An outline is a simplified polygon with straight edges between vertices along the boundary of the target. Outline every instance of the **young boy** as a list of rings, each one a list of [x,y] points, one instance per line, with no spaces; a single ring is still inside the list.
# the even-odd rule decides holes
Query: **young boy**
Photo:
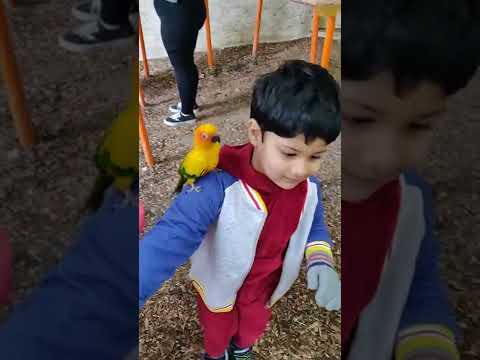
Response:
[[[440,125],[447,98],[466,85],[479,65],[478,14],[472,1],[430,1],[372,0],[366,5],[360,2],[344,3],[342,10],[342,150],[342,354],[348,360],[458,359],[455,334],[456,328],[437,266],[437,243],[433,240],[431,191],[412,170],[426,157],[435,131]]]
[[[164,216],[140,243],[140,307],[175,272],[176,268],[191,258],[191,278],[198,293],[198,312],[204,335],[205,359],[253,359],[252,346],[264,332],[271,315],[271,308],[290,288],[298,276],[304,254],[307,258],[308,288],[316,290],[316,302],[320,306],[332,311],[340,308],[340,282],[333,265],[332,242],[323,218],[320,185],[314,177],[321,165],[321,157],[329,144],[336,139],[340,131],[340,109],[336,82],[327,71],[318,66],[301,61],[291,61],[256,81],[251,106],[251,118],[248,123],[249,143],[241,146],[224,146],[220,153],[219,170],[199,180],[200,192],[183,191],[175,200]]]

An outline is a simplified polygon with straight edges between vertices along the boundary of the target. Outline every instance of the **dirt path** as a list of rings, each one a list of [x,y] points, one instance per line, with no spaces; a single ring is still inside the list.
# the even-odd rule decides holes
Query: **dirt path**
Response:
[[[39,142],[30,152],[19,151],[16,143],[12,120],[8,109],[5,90],[0,80],[0,185],[0,227],[8,227],[15,255],[14,278],[15,291],[14,302],[21,301],[39,281],[44,274],[61,259],[79,220],[83,215],[80,211],[84,204],[97,173],[93,159],[94,154],[104,131],[109,125],[131,91],[130,78],[126,76],[128,69],[128,63],[135,44],[121,51],[101,50],[93,55],[70,53],[57,46],[57,37],[70,26],[79,25],[71,16],[73,0],[61,2],[40,0],[8,11],[18,62],[21,68],[32,118]],[[10,309],[0,307],[0,322]],[[112,97],[112,88],[116,90]]]

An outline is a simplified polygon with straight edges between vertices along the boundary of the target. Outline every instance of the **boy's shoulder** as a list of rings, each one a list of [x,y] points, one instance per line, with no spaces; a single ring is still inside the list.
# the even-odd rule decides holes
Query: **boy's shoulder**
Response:
[[[322,200],[323,197],[322,186],[323,188],[321,180],[316,176],[310,176],[308,179],[309,182],[314,185],[317,191],[317,195],[319,198],[319,200]]]
[[[220,189],[224,190],[228,188],[240,179],[232,175],[228,172],[224,170],[220,169],[216,169],[203,176],[197,180],[197,183],[206,187],[213,190],[214,189],[220,190]]]
[[[407,171],[402,173],[402,177],[406,185],[412,186],[418,189],[420,193],[421,198],[421,202],[423,209],[423,214],[427,223],[432,224],[433,218],[433,193],[432,186],[420,175],[415,171]]]
[[[402,173],[403,178],[406,184],[420,188],[422,191],[426,191],[431,192],[431,185],[420,175],[416,171],[412,170],[410,170]]]
[[[432,186],[420,175],[415,171],[407,171],[402,173],[402,177],[406,185],[413,186],[419,189],[421,193],[424,202],[426,206],[431,208],[433,206],[432,203],[433,193]]]
[[[223,198],[227,189],[237,182],[238,178],[234,177],[229,173],[220,169],[216,169],[201,177],[196,180],[195,184],[201,191],[196,194],[194,191],[190,191],[189,185],[185,185],[181,195],[189,194],[188,198],[191,202],[194,198],[198,198],[198,200],[202,200],[206,196],[210,198]],[[193,196],[198,195],[200,196]]]
[[[308,181],[309,181],[314,184],[318,186],[320,189],[321,187],[321,182],[319,178],[315,176],[310,176],[309,178],[308,176]]]

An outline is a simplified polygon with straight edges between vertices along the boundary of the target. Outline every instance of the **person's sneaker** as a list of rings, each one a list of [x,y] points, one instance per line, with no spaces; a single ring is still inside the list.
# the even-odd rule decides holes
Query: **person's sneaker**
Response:
[[[182,104],[180,101],[179,103],[172,105],[169,107],[169,111],[173,113],[177,113],[181,111],[182,109]],[[193,108],[194,110],[198,110],[199,108],[197,104],[195,104]]]
[[[122,25],[110,25],[99,20],[97,21],[89,22],[67,32],[59,37],[59,45],[68,50],[75,52],[82,52],[109,46],[124,46],[128,44],[133,44],[132,40],[133,40],[135,33],[130,24]]]
[[[77,19],[84,22],[95,21],[99,18],[101,12],[102,0],[83,0],[76,3],[72,8],[72,15]],[[131,17],[139,12],[138,9],[137,2],[133,0],[129,13]]]
[[[255,358],[254,354],[252,350],[252,347],[243,349],[239,348],[232,342],[230,345],[229,351],[229,355],[231,360],[255,360]]]
[[[168,117],[164,120],[164,124],[165,124],[172,127],[178,126],[180,125],[191,124],[195,123],[196,119],[196,118],[195,114],[183,114],[182,112],[178,112]]]
[[[72,15],[78,20],[87,22],[92,21],[96,21],[100,15],[101,9],[101,0],[88,0],[84,1],[81,1],[75,4],[72,8]]]

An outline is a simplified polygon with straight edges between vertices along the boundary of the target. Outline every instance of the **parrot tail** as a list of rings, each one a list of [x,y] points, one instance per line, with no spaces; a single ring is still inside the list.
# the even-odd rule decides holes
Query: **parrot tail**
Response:
[[[184,184],[185,186],[186,181],[181,175],[180,178],[174,191],[172,195],[175,195],[181,192],[183,188]]]

